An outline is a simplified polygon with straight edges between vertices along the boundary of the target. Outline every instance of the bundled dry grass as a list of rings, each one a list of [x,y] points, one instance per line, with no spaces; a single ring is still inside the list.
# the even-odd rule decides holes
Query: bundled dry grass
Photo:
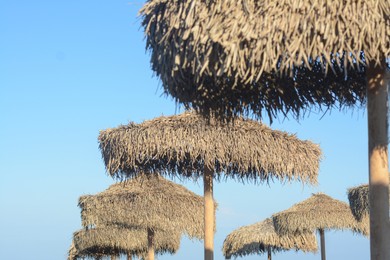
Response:
[[[359,222],[355,220],[348,205],[341,201],[334,199],[327,195],[320,193],[314,194],[308,199],[294,205],[289,209],[273,215],[272,218],[275,226],[275,230],[280,234],[284,234],[304,232],[313,231],[319,229],[325,230],[330,229],[349,229],[355,232],[361,233],[365,235],[369,234],[369,227],[367,222]]]
[[[135,227],[150,228],[154,230],[162,230],[167,233],[184,233],[192,237],[203,239],[203,233],[204,221],[203,217],[204,207],[203,197],[199,196],[182,186],[167,180],[157,175],[146,175],[142,174],[130,180],[112,185],[106,190],[95,195],[87,195],[79,197],[79,204],[81,211],[82,225],[86,227],[91,226],[95,226],[99,227],[114,224],[126,227]]]
[[[111,226],[110,227],[100,228],[96,228],[85,230],[80,230],[74,233],[73,237],[73,241],[69,251],[69,260],[74,260],[88,258],[93,258],[98,259],[106,256],[115,255],[145,256],[148,250],[147,229],[130,229]],[[163,254],[167,253],[174,254],[179,249],[180,243],[180,233],[166,233],[162,231],[156,231],[154,238],[154,247],[157,254]]]
[[[138,124],[132,123],[112,129],[108,129],[100,132],[99,139],[100,147],[107,171],[112,176],[120,178],[134,177],[141,172],[157,172],[168,175],[192,177],[196,178],[203,174],[205,166],[209,167],[214,171],[217,178],[223,173],[228,177],[260,181],[268,181],[273,178],[284,180],[299,180],[303,182],[316,183],[321,153],[319,146],[309,141],[301,141],[294,135],[290,135],[285,132],[273,130],[262,124],[254,121],[237,118],[233,122],[222,124],[211,117],[209,121],[203,117],[192,112],[186,112],[179,115],[164,117],[164,116]]]
[[[369,186],[367,185],[362,185],[348,189],[348,197],[351,211],[355,218],[359,221],[370,221],[368,220],[369,212]]]
[[[263,108],[273,117],[279,111],[286,113],[290,111],[299,116],[299,110],[315,105],[330,107],[338,105],[350,105],[359,104],[365,100],[365,71],[367,63],[371,66],[375,63],[385,66],[385,59],[390,56],[390,1],[365,0],[342,0],[333,1],[311,0],[294,1],[288,0],[215,0],[211,1],[201,0],[188,1],[178,0],[148,0],[140,12],[146,37],[147,48],[151,50],[151,58],[152,68],[161,79],[166,93],[171,95],[187,107],[191,106],[207,114],[212,112],[218,115],[229,115],[253,112],[260,118]]]
[[[317,251],[317,245],[316,238],[313,232],[301,233],[294,235],[290,234],[286,235],[278,235],[275,230],[272,220],[268,218],[266,220],[247,226],[241,227],[228,235],[224,241],[223,248],[223,253],[225,257],[230,259],[232,256],[241,257],[253,254],[258,254],[267,253],[268,251],[275,252],[284,251],[293,249],[297,250],[301,250],[305,252],[313,252]]]

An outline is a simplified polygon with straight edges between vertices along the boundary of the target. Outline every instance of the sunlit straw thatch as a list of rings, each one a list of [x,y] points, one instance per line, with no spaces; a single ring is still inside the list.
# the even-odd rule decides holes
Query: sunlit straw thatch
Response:
[[[317,245],[316,238],[313,232],[301,233],[294,235],[290,234],[286,235],[278,235],[275,231],[273,223],[271,219],[266,219],[266,220],[247,226],[241,227],[228,235],[225,240],[223,246],[223,253],[225,257],[230,259],[232,256],[241,257],[252,254],[258,254],[275,252],[288,250],[292,249],[299,250],[306,252],[313,252],[317,251]]]
[[[204,193],[204,231],[205,259],[212,260],[214,251],[213,236],[214,221],[213,184],[213,178],[218,178],[223,173],[229,177],[259,181],[269,180],[273,178],[284,180],[299,180],[303,182],[316,183],[321,152],[319,146],[307,141],[301,141],[294,136],[280,131],[274,131],[257,122],[238,118],[226,124],[217,121],[212,118],[206,119],[193,112],[186,112],[180,115],[165,117],[161,117],[138,124],[133,123],[113,129],[101,131],[99,137],[100,147],[106,167],[108,173],[114,177],[123,178],[133,177],[141,172],[190,177],[196,178],[203,175]]]
[[[203,238],[203,229],[204,225],[203,220],[204,205],[203,198],[188,190],[184,187],[167,180],[157,175],[144,175],[142,174],[130,180],[112,185],[106,190],[95,195],[89,195],[81,196],[79,200],[79,205],[82,210],[81,215],[83,226],[103,226],[109,224],[116,224],[127,227],[137,226],[154,230],[163,230],[167,233],[171,230],[174,234],[179,233],[185,233],[192,237]]]
[[[348,189],[348,197],[350,206],[352,213],[358,221],[368,221],[369,209],[369,188],[368,184],[366,185],[362,185]]]
[[[300,180],[304,182],[316,183],[321,153],[319,146],[309,141],[301,141],[294,135],[290,135],[285,132],[273,130],[262,124],[254,121],[237,118],[233,123],[223,124],[216,122],[211,118],[210,122],[193,112],[186,112],[180,115],[170,116],[164,116],[138,124],[132,123],[112,129],[101,131],[99,137],[100,147],[107,170],[110,175],[118,177],[132,177],[143,171],[148,172],[158,172],[162,174],[192,176],[197,177],[202,174],[205,166],[209,167],[216,173],[225,173],[226,176],[256,180],[268,180],[274,178],[285,180]]]
[[[166,93],[170,94],[180,102],[205,112],[213,112],[217,114],[233,114],[253,111],[259,117],[264,108],[268,113],[275,115],[277,111],[299,113],[300,109],[315,105],[334,106],[337,101],[344,105],[351,105],[365,101],[365,65],[376,63],[385,64],[385,59],[390,56],[390,1],[368,0],[364,1],[352,0],[337,1],[305,0],[299,2],[288,0],[216,0],[212,1],[198,0],[191,1],[175,0],[148,0],[140,12],[143,18],[147,46],[151,51],[152,68],[161,79]]]
[[[276,231],[281,234],[292,233],[307,231],[313,231],[319,229],[327,230],[328,229],[342,229],[340,230],[348,229],[365,234],[369,233],[368,223],[360,223],[355,220],[347,203],[334,199],[325,194],[318,193],[311,196],[311,197],[301,202],[294,205],[290,208],[286,210],[273,215],[273,219]]]
[[[96,228],[85,230],[85,229],[75,232],[73,238],[73,242],[69,251],[69,260],[83,259],[85,257],[92,257],[96,259],[100,257],[114,255],[119,255],[142,256],[146,254],[148,249],[147,229],[129,229],[110,226],[106,228]],[[174,254],[179,249],[180,241],[180,233],[174,234],[168,234],[156,230],[154,240],[154,247],[157,253],[161,254],[168,253]]]
[[[326,260],[325,247],[325,231],[329,229],[338,229],[342,230],[347,229],[367,235],[369,234],[369,222],[359,222],[355,220],[348,205],[341,201],[334,199],[329,196],[322,193],[312,194],[311,197],[301,202],[294,205],[288,209],[272,216],[275,229],[279,234],[287,234],[303,232],[308,232],[318,230],[320,235],[321,243],[321,259]]]

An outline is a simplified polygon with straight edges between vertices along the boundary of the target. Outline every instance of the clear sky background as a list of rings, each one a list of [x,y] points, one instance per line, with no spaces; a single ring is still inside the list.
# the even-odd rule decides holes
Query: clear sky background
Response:
[[[139,122],[162,115],[171,115],[184,111],[169,97],[161,96],[163,91],[157,78],[153,77],[137,12],[142,6],[142,1],[62,0],[12,1],[0,0],[0,215],[0,260],[55,260],[66,259],[73,232],[81,228],[80,211],[77,205],[78,197],[84,194],[92,194],[102,191],[115,181],[106,174],[97,141],[99,131],[132,121]],[[221,251],[223,241],[228,234],[238,227],[258,222],[307,198],[316,192],[323,192],[337,199],[347,202],[347,188],[368,182],[366,109],[356,110],[336,111],[327,114],[312,112],[299,122],[292,119],[276,120],[271,127],[293,133],[302,139],[308,139],[320,145],[324,154],[319,175],[319,185],[315,187],[298,183],[245,184],[230,180],[215,184],[215,198],[219,204],[217,215],[217,232],[215,238],[215,259],[223,259]],[[328,259],[369,259],[369,239],[348,231],[330,231],[325,234]],[[203,243],[183,238],[179,252],[175,256],[165,255],[157,259],[182,259],[195,260],[203,258]],[[299,252],[284,252],[276,254],[273,259],[320,259],[320,254],[306,254]],[[174,180],[202,196],[202,183],[185,182]],[[255,255],[245,259],[266,259],[265,255],[260,257]]]

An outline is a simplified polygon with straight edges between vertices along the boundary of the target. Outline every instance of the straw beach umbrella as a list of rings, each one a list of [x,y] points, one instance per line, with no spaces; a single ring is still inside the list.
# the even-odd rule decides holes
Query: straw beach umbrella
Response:
[[[147,46],[151,51],[151,67],[161,79],[165,92],[187,107],[193,107],[199,111],[225,116],[253,112],[259,119],[264,111],[272,118],[280,112],[284,114],[291,112],[297,117],[311,107],[326,108],[359,105],[367,101],[369,144],[369,165],[371,245],[371,258],[390,259],[390,239],[388,189],[387,111],[388,89],[390,78],[389,66],[390,48],[390,0],[334,0],[330,1],[314,0],[291,1],[287,0],[214,0],[210,1],[198,0],[191,1],[175,0],[148,0],[141,11]]]
[[[158,175],[147,175],[142,173],[134,178],[121,183],[114,184],[104,191],[95,195],[87,195],[79,197],[79,205],[81,209],[82,226],[87,227],[103,227],[109,225],[118,225],[122,227],[129,228],[139,227],[147,230],[147,234],[149,245],[148,260],[154,259],[154,250],[155,232],[163,231],[167,237],[170,233],[174,237],[178,233],[201,239],[204,237],[203,232],[203,213],[204,207],[203,198],[188,190],[184,187],[167,180]],[[215,217],[215,212],[212,212],[212,216]]]
[[[366,185],[362,185],[348,189],[348,198],[350,206],[351,211],[355,218],[359,221],[368,221],[369,215],[369,187],[367,183]]]
[[[357,220],[360,221],[369,221],[370,206],[369,205],[369,188],[368,184],[365,184],[348,189],[348,198],[350,206],[352,213]]]
[[[157,172],[167,175],[174,175],[197,178],[202,175],[204,180],[205,220],[205,253],[206,259],[213,259],[213,206],[212,202],[213,184],[213,178],[219,178],[223,172],[228,177],[258,181],[267,181],[273,178],[283,180],[299,180],[303,182],[316,183],[321,152],[319,146],[307,141],[302,141],[284,132],[272,130],[266,126],[252,120],[236,119],[233,124],[221,124],[213,119],[207,120],[193,112],[186,112],[179,115],[164,117],[164,116],[138,124],[132,123],[113,129],[101,131],[99,137],[100,147],[107,171],[110,175],[120,178],[134,177],[140,172]]]
[[[316,238],[313,232],[308,232],[304,233],[281,235],[277,234],[273,224],[272,219],[268,218],[265,220],[251,225],[240,227],[239,229],[235,230],[228,235],[224,241],[223,246],[223,253],[226,259],[230,259],[232,256],[241,257],[252,254],[258,254],[267,253],[269,260],[271,259],[271,253],[293,249],[297,250],[301,250],[305,252],[313,252],[317,251],[317,245]]]
[[[334,199],[327,195],[322,193],[312,194],[311,197],[301,202],[294,205],[290,208],[284,211],[274,214],[272,217],[276,232],[282,235],[286,234],[304,232],[308,232],[318,230],[321,241],[321,259],[325,260],[325,240],[324,231],[328,229],[337,229],[341,230],[348,229],[366,235],[369,231],[368,223],[360,223],[355,220],[347,203]]]
[[[128,260],[132,259],[132,256],[145,256],[148,251],[147,229],[137,228],[130,229],[116,226],[109,226],[109,227],[86,229],[79,230],[73,234],[73,241],[69,253],[68,259],[71,260],[83,259],[85,257],[92,257],[96,259],[106,256],[115,255],[113,256],[126,255]],[[174,254],[179,249],[180,243],[180,233],[174,234],[167,234],[162,231],[156,231],[154,238],[155,243],[154,246],[156,253],[161,254],[169,253]]]

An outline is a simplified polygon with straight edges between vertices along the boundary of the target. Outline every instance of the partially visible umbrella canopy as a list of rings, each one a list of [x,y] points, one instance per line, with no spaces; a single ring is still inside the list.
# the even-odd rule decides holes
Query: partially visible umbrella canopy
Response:
[[[348,189],[348,197],[351,211],[355,218],[359,221],[369,221],[368,217],[369,213],[369,188],[368,184],[366,185],[362,185]]]
[[[225,257],[230,259],[232,256],[241,257],[252,254],[258,254],[284,251],[293,249],[297,250],[301,250],[305,252],[313,252],[317,251],[317,245],[316,238],[313,232],[300,233],[295,235],[293,234],[280,235],[276,233],[272,220],[273,219],[268,218],[265,220],[251,225],[240,227],[239,229],[235,230],[228,235],[224,241],[223,248],[223,253]]]
[[[366,184],[354,187],[348,189],[348,197],[349,203],[352,213],[357,220],[360,221],[364,221],[368,222],[369,220],[370,207],[369,206],[369,185],[367,184]],[[389,204],[390,202],[390,197],[389,199]]]
[[[162,116],[139,124],[133,123],[115,128],[101,131],[99,137],[100,147],[107,170],[110,175],[120,178],[132,177],[141,172],[157,172],[162,174],[195,177],[203,175],[203,171],[206,166],[216,173],[223,173],[228,177],[262,181],[274,178],[282,180],[299,180],[303,182],[316,183],[321,155],[319,146],[309,141],[301,141],[294,135],[271,129],[265,125],[255,121],[237,118],[234,122],[223,124],[212,119],[208,120],[193,112],[186,112],[180,115],[168,116]]]
[[[352,214],[348,204],[338,200],[334,199],[327,195],[322,193],[312,194],[311,197],[301,202],[294,205],[290,208],[286,210],[273,215],[272,217],[275,229],[279,234],[296,234],[302,232],[308,232],[318,230],[320,234],[321,242],[321,256],[322,260],[325,260],[325,238],[324,231],[330,229],[338,229],[342,230],[349,229],[355,232],[361,233],[365,235],[369,235],[369,223],[356,221]]]
[[[272,216],[276,231],[281,234],[296,233],[307,231],[314,231],[318,229],[341,229],[339,230],[349,229],[355,232],[366,234],[368,234],[369,230],[368,226],[355,220],[347,203],[334,199],[327,195],[322,193],[312,194],[310,198],[296,204],[284,211],[277,213]]]
[[[80,196],[79,203],[81,210],[82,225],[86,227],[91,226],[95,226],[99,227],[114,224],[130,228],[135,227],[149,228],[156,231],[162,230],[166,233],[170,232],[174,234],[181,233],[185,233],[192,237],[203,239],[203,218],[204,206],[203,197],[199,196],[180,185],[176,184],[157,175],[148,175],[142,174],[132,179],[111,185],[108,189],[95,195],[90,195]]]
[[[113,255],[118,255],[143,256],[147,254],[148,248],[147,229],[137,228],[130,229],[111,226],[110,227],[86,229],[75,232],[73,236],[73,241],[69,251],[69,260],[73,260],[82,259],[86,257],[92,257],[96,258]],[[154,243],[155,251],[159,254],[163,254],[167,253],[174,254],[179,249],[180,243],[180,232],[175,235],[171,233],[167,234],[162,231],[156,231],[155,234],[155,245]]]
[[[365,65],[371,63],[385,64],[385,59],[390,56],[389,29],[390,2],[371,0],[357,2],[353,0],[341,1],[324,1],[316,0],[295,2],[287,0],[276,1],[272,0],[259,1],[251,0],[217,0],[213,1],[149,0],[141,10],[147,46],[151,51],[151,60],[152,68],[161,79],[166,93],[171,95],[179,102],[207,113],[226,114],[230,115],[251,112],[260,117],[263,109],[273,116],[279,111],[285,113],[290,111],[296,114],[314,105],[333,106],[337,104],[346,105],[359,104],[365,100],[366,92]]]

